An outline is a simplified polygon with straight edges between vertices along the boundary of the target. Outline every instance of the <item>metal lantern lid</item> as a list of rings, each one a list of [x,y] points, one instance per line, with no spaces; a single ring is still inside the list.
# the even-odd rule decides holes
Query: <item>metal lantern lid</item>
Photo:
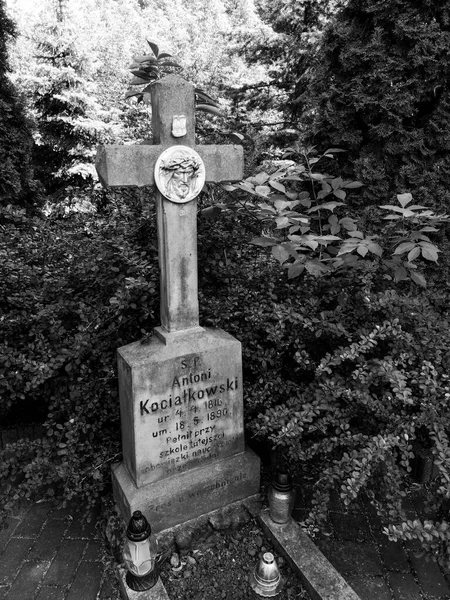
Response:
[[[287,492],[292,491],[292,485],[291,478],[289,474],[285,472],[277,472],[274,476],[272,483],[274,489],[278,491]]]
[[[146,539],[150,536],[152,531],[149,523],[144,515],[139,511],[134,511],[129,523],[126,533],[128,539],[132,541],[137,542],[142,541]]]

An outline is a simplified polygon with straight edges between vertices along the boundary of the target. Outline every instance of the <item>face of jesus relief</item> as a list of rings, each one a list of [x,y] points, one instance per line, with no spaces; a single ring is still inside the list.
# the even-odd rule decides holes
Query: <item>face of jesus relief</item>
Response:
[[[185,199],[189,192],[195,176],[195,170],[191,166],[186,168],[180,168],[172,172],[171,178],[169,178],[166,188],[170,196],[174,196],[180,199]]]
[[[200,156],[190,148],[183,146],[173,146],[162,153],[155,166],[155,181],[160,192],[167,198],[173,202],[178,203],[185,203],[193,199],[198,195],[202,188],[205,180],[205,171],[203,162]]]

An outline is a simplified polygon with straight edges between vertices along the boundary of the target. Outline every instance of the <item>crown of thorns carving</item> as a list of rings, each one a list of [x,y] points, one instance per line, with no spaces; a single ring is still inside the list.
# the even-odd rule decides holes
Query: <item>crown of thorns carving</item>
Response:
[[[190,169],[194,172],[198,171],[201,165],[199,161],[194,157],[188,157],[184,158],[174,158],[162,164],[162,168],[167,171],[186,170]]]

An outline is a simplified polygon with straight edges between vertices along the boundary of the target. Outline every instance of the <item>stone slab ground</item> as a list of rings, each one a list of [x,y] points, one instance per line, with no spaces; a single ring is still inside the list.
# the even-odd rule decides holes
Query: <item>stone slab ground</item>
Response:
[[[303,582],[309,580],[309,590],[316,586],[315,598],[323,600],[398,600],[450,600],[450,588],[448,579],[435,563],[428,562],[417,556],[417,547],[389,542],[380,535],[376,517],[363,506],[350,514],[335,505],[332,515],[332,531],[312,543],[296,525],[298,534],[297,541],[291,536],[284,545],[284,552],[292,555],[291,563],[299,554],[298,569]],[[114,577],[111,558],[104,553],[101,533],[97,527],[97,514],[93,512],[91,521],[86,527],[82,526],[73,508],[58,509],[54,504],[42,502],[23,508],[10,517],[8,529],[0,532],[0,600],[114,600],[118,598],[116,586],[112,585]],[[325,567],[334,569],[325,576],[323,571],[318,585],[313,576],[312,565],[318,574]],[[159,590],[159,596],[147,600],[160,600],[164,591]],[[333,587],[333,582],[340,582],[338,587]],[[330,585],[325,585],[328,576]],[[349,592],[350,585],[354,595]]]

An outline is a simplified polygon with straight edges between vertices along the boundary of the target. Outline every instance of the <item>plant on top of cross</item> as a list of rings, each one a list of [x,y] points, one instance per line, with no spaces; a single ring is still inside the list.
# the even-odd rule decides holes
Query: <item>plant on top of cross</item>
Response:
[[[143,102],[150,105],[151,100],[150,95],[151,87],[157,80],[166,75],[181,71],[183,68],[180,64],[174,61],[172,55],[165,52],[161,52],[157,44],[148,40],[152,53],[133,57],[133,62],[129,67],[131,72],[134,76],[130,83],[130,87],[125,96],[126,99],[136,96],[138,103]],[[219,108],[219,103],[201,89],[195,87],[195,94],[196,110],[206,112],[218,116],[223,116]],[[139,89],[132,89],[139,85]]]
[[[371,261],[382,269],[383,277],[397,281],[410,280],[421,286],[426,287],[425,275],[418,269],[417,259],[437,262],[439,250],[427,234],[438,232],[438,225],[450,221],[447,214],[438,214],[424,206],[412,204],[413,198],[410,193],[397,194],[398,205],[380,205],[380,209],[389,213],[381,218],[388,223],[369,235],[360,230],[355,214],[348,211],[342,214],[348,192],[362,187],[364,183],[344,179],[318,170],[316,165],[344,151],[333,147],[319,155],[314,147],[302,148],[297,143],[293,148],[288,148],[283,158],[270,172],[262,171],[236,184],[225,184],[224,189],[233,193],[229,204],[235,204],[237,200],[260,221],[263,231],[262,236],[253,238],[251,243],[271,250],[272,255],[287,272],[289,278],[295,278],[305,272],[317,276],[340,272],[360,266],[362,259]],[[255,197],[255,201],[245,200],[242,204],[240,191]],[[389,258],[383,257],[387,250],[391,253]]]

